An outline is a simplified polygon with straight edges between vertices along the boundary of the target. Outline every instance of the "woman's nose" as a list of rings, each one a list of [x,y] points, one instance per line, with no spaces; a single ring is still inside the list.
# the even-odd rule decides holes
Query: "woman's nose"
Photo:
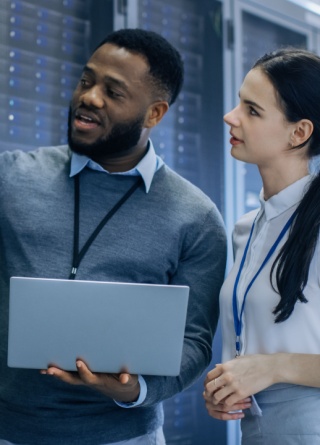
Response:
[[[238,107],[236,107],[229,112],[225,114],[223,118],[225,123],[229,125],[230,126],[239,126],[240,124],[239,117],[237,111]]]

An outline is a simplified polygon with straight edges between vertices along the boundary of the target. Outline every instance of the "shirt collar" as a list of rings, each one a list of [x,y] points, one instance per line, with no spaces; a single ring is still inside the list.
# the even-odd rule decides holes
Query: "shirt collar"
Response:
[[[263,196],[263,189],[261,190],[260,195],[261,210],[265,212],[266,219],[269,220],[275,217],[284,212],[295,205],[299,203],[307,187],[313,178],[313,175],[308,175],[295,182],[279,192],[279,193],[273,196],[266,201]]]
[[[84,155],[80,155],[76,153],[72,153],[70,173],[70,178],[81,172],[86,167],[93,170],[102,172],[106,174],[114,175],[135,176],[140,175],[144,181],[146,193],[148,193],[150,189],[153,178],[155,173],[164,163],[162,159],[158,156],[156,154],[151,140],[149,140],[149,147],[147,152],[137,165],[132,169],[128,171],[124,172],[109,172],[101,167],[100,165],[88,157]]]

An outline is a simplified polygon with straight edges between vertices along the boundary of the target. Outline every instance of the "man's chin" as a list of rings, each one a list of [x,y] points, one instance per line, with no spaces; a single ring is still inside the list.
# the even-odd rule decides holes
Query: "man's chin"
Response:
[[[75,153],[82,155],[90,156],[95,149],[96,145],[95,143],[84,143],[73,138],[68,138],[68,144],[71,150]]]
[[[69,146],[72,151],[77,154],[86,156],[92,159],[97,158],[108,156],[109,157],[117,156],[120,154],[118,147],[114,147],[104,143],[85,144],[74,141],[69,142]]]
[[[90,157],[91,157],[92,153],[92,151],[91,147],[89,147],[81,145],[82,146],[73,144],[71,146],[69,143],[69,146],[72,151],[73,152],[80,155],[84,155]]]

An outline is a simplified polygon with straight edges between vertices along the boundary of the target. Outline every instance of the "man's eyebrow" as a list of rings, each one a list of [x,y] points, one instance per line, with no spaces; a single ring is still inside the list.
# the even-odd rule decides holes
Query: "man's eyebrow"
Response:
[[[127,91],[128,91],[128,87],[126,83],[120,79],[107,75],[104,77],[105,82],[113,83],[115,85]],[[91,66],[85,65],[83,69],[83,73],[86,73],[95,75],[95,70],[90,67]]]
[[[82,70],[83,73],[87,72],[90,73],[94,73],[94,72],[89,66],[85,65]]]
[[[106,75],[104,78],[105,82],[109,82],[112,83],[117,86],[127,91],[128,91],[128,85],[124,81],[111,76]]]
[[[244,99],[243,102],[244,103],[247,105],[250,105],[259,109],[263,111],[265,111],[265,109],[255,102],[247,99]],[[241,100],[241,96],[239,92],[239,97]]]

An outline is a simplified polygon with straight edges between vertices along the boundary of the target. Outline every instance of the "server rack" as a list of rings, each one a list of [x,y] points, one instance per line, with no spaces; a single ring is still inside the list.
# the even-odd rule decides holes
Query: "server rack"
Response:
[[[319,40],[320,16],[302,7],[303,1],[299,0],[300,5],[296,5],[296,0],[270,0],[266,2],[262,0],[223,0],[224,31],[224,72],[227,77],[224,86],[224,113],[230,111],[238,102],[238,92],[244,77],[247,72],[258,57],[281,46],[293,45],[309,49],[319,53]],[[244,164],[231,158],[229,139],[229,127],[225,126],[225,145],[225,218],[229,240],[229,255],[228,270],[231,266],[232,260],[231,237],[232,228],[237,219],[246,212],[259,207],[259,193],[262,185],[256,166]],[[240,444],[240,430],[238,422],[228,422],[228,445],[235,445]],[[306,7],[308,2],[304,2]]]
[[[82,68],[86,55],[84,44],[89,31],[89,23],[87,19],[87,6],[85,0],[67,0],[48,4],[45,0],[27,1],[0,0],[0,56],[2,61],[0,69],[1,88],[0,93],[1,107],[0,112],[1,150],[20,148],[24,150],[42,145],[52,145],[66,142],[68,107],[72,92]]]

